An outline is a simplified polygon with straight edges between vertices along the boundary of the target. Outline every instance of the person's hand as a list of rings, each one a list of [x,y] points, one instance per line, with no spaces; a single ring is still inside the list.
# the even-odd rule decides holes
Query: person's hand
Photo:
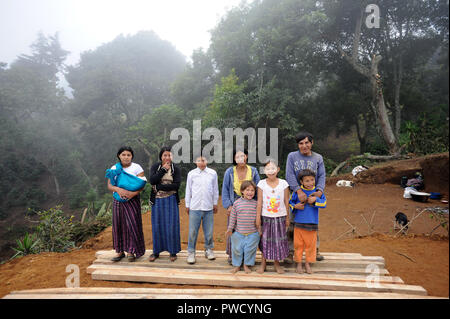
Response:
[[[217,205],[214,205],[213,208],[213,214],[216,214],[218,211],[218,209]]]
[[[286,226],[286,231],[287,231],[290,225],[290,220],[288,216],[286,219],[286,224],[285,222]]]
[[[322,191],[319,190],[315,192],[310,195],[310,196],[314,196],[318,198],[319,198],[323,195]]]
[[[316,197],[311,195],[312,196],[309,196],[307,201],[309,205],[310,203],[311,205],[315,203],[317,198]]]
[[[189,216],[189,209],[190,208],[186,207],[186,212]]]
[[[231,216],[230,215],[232,209],[232,206],[229,206],[227,209],[227,216]]]
[[[228,231],[225,233],[226,239],[227,239],[232,235],[232,231]]]
[[[257,216],[255,223],[257,229],[260,234],[262,234],[261,225],[261,217],[258,218]]]
[[[293,207],[296,209],[300,210],[304,210],[304,204],[300,203],[298,203]]]
[[[163,163],[162,167],[166,169],[168,171],[170,168],[171,167],[170,162],[167,162]]]
[[[307,195],[300,189],[298,189],[297,192],[298,197],[301,203],[302,202],[306,202],[307,200]]]
[[[133,197],[131,192],[127,190],[117,187],[116,191],[122,199],[127,199],[127,200]]]

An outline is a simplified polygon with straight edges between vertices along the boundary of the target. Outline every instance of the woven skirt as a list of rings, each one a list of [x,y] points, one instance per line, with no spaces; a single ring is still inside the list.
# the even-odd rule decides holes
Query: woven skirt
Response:
[[[142,224],[141,206],[140,201],[140,196],[138,195],[126,202],[120,202],[114,199],[113,202],[112,230],[113,246],[117,253],[126,252],[133,254],[138,258],[145,254],[145,245]]]
[[[167,251],[171,254],[176,254],[181,251],[180,232],[179,207],[178,206],[175,193],[173,195],[163,198],[156,198],[154,204],[151,209],[152,236],[153,242],[153,253],[158,254],[163,251]]]
[[[259,247],[265,259],[270,260],[282,260],[289,256],[289,247],[287,235],[286,230],[286,216],[278,217],[271,217],[261,216],[262,228],[262,234],[260,242]]]

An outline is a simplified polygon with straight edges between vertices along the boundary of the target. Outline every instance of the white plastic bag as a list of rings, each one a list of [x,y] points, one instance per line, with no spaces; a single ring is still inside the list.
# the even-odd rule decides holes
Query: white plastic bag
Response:
[[[367,168],[363,166],[355,166],[357,167],[353,168],[352,173],[353,176],[355,176],[361,172],[367,170]]]

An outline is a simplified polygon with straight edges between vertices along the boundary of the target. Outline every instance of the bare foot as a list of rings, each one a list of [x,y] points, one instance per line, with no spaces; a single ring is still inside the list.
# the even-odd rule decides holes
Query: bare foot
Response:
[[[232,275],[233,274],[239,271],[240,270],[240,266],[236,267],[234,267],[231,271]]]
[[[257,273],[261,274],[264,273],[266,266],[266,261],[263,257],[261,263],[261,264],[257,271]]]
[[[262,264],[257,270],[256,272],[260,274],[263,274],[265,270],[265,268]]]
[[[313,273],[309,263],[305,263],[305,267],[306,271],[308,274],[312,274]]]
[[[279,261],[274,261],[274,265],[277,273],[279,274],[283,274],[285,272],[283,268],[280,264]]]
[[[244,265],[244,269],[245,273],[249,274],[250,272],[251,274],[251,270],[252,271],[250,267],[246,265]]]
[[[300,263],[298,263],[296,269],[296,273],[301,274],[305,273],[304,272],[303,267],[302,269],[302,264]]]

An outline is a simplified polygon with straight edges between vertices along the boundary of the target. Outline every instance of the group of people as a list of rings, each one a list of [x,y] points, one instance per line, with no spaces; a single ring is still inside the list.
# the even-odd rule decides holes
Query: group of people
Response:
[[[319,253],[318,220],[319,208],[327,207],[324,193],[325,181],[325,169],[322,156],[312,151],[313,137],[311,133],[301,132],[296,137],[298,150],[288,154],[286,166],[286,180],[278,178],[280,168],[275,160],[269,160],[264,166],[264,173],[267,178],[261,180],[257,169],[247,164],[247,150],[234,150],[233,155],[233,165],[225,171],[222,188],[222,205],[227,210],[226,252],[234,274],[243,266],[245,272],[249,273],[255,264],[257,249],[261,249],[262,261],[257,273],[265,272],[267,260],[274,260],[275,270],[279,273],[285,272],[280,262],[297,263],[296,272],[303,273],[302,259],[305,252],[305,271],[312,274],[311,263],[324,258]],[[140,182],[145,179],[144,171],[140,165],[132,161],[134,155],[131,147],[121,147],[117,154],[119,162],[107,170],[108,189],[114,193],[113,216],[113,244],[116,254],[112,260],[118,261],[125,257],[125,251],[130,262],[146,254],[145,250],[139,194],[144,188]],[[169,147],[163,147],[159,154],[159,162],[151,166],[149,182],[152,186],[150,197],[153,251],[149,258],[150,263],[155,261],[164,250],[170,252],[170,261],[175,261],[181,249],[180,238],[179,205],[180,201],[178,192],[181,181],[180,168],[172,162],[172,154]],[[194,159],[197,167],[187,174],[185,200],[186,211],[189,216],[188,254],[186,262],[193,265],[196,261],[196,246],[200,225],[202,225],[205,241],[205,257],[210,260],[215,260],[213,233],[214,215],[218,210],[219,191],[217,172],[207,166],[208,162],[206,156],[201,155]],[[136,187],[130,184],[120,183],[120,174],[136,180]]]

